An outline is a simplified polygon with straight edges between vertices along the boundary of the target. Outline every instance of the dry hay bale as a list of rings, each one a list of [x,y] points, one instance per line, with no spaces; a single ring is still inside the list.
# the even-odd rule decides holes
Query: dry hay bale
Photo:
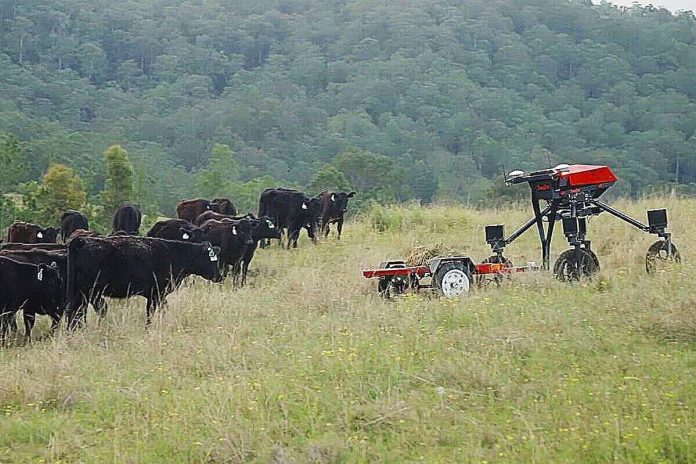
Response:
[[[453,248],[448,247],[441,243],[430,245],[422,245],[413,247],[407,254],[405,261],[408,266],[418,266],[426,264],[435,257],[442,256],[462,256],[462,254]]]

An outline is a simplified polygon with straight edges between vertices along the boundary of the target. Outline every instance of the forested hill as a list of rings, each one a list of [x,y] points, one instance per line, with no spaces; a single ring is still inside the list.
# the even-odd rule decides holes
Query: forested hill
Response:
[[[104,151],[110,144],[122,144],[135,166],[137,200],[169,213],[177,199],[226,188],[239,195],[256,193],[264,185],[293,185],[310,189],[330,184],[348,184],[365,195],[387,199],[477,199],[503,169],[543,167],[559,162],[602,162],[618,168],[622,192],[630,195],[659,182],[696,183],[696,20],[692,14],[637,7],[623,11],[606,4],[595,6],[585,0],[0,0],[0,132],[5,133],[2,150],[19,150],[31,163],[13,171],[8,155],[0,187],[6,192],[42,176],[51,163],[67,164],[83,178],[90,196],[104,188]]]

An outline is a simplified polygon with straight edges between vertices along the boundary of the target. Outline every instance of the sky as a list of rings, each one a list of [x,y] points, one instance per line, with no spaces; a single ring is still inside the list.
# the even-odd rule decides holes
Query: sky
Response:
[[[657,7],[663,7],[672,11],[683,10],[690,10],[696,12],[696,0],[639,0],[638,3],[644,5],[652,4]],[[634,2],[634,0],[609,0],[610,3],[623,6],[631,6]],[[595,3],[599,3],[599,1],[595,1]]]

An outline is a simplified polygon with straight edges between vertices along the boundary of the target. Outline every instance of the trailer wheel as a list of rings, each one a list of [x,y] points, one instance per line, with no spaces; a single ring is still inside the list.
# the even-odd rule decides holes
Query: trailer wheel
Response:
[[[406,292],[409,286],[407,278],[400,276],[384,276],[379,278],[378,283],[378,291],[381,296],[386,299],[389,299],[393,297]],[[398,263],[391,263],[385,267],[388,269],[395,268],[404,268],[406,264]]]
[[[461,294],[469,292],[470,288],[470,283],[469,270],[464,263],[456,261],[451,261],[443,264],[437,269],[433,277],[433,282],[436,288],[446,297],[451,298],[460,296]]]
[[[579,260],[576,258],[575,249],[570,249],[561,254],[554,265],[553,272],[556,278],[562,281],[577,281],[584,277],[590,277],[600,270],[600,266],[599,261],[595,253],[590,250],[582,249],[579,250]]]
[[[396,277],[380,277],[378,284],[378,291],[381,296],[386,299],[389,299],[395,296],[405,293],[408,288],[408,284],[407,280],[403,277],[398,276]]]
[[[651,245],[646,255],[646,270],[648,274],[652,274],[659,270],[664,269],[670,262],[679,263],[681,262],[681,256],[676,246],[672,242],[670,248],[666,240],[659,240]]]

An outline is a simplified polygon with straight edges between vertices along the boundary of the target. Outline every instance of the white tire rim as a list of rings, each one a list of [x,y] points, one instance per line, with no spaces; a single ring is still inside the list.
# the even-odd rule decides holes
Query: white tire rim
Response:
[[[466,273],[458,269],[451,269],[444,274],[441,283],[441,290],[444,296],[449,297],[457,297],[464,293],[468,292],[470,289],[470,282]]]

